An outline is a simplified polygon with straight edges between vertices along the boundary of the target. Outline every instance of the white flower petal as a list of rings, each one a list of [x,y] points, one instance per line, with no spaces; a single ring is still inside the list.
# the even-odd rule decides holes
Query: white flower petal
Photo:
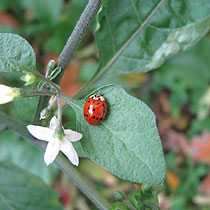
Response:
[[[77,154],[72,144],[73,143],[71,143],[64,137],[63,141],[60,146],[60,150],[64,153],[71,162],[74,165],[78,166],[79,162],[79,159]]]
[[[59,152],[60,144],[59,140],[55,139],[51,141],[47,144],[47,146],[44,156],[44,160],[47,166],[51,164],[56,158],[56,156],[57,156]]]
[[[53,137],[52,138],[54,131],[49,128],[40,126],[28,125],[27,128],[28,130],[31,134],[32,135],[36,138],[40,140],[43,140],[49,142]]]
[[[0,104],[4,104],[12,101],[14,97],[15,96],[13,92],[13,88],[9,87],[5,85],[0,84]]]
[[[4,96],[6,95],[2,96],[0,95],[1,100],[0,98],[0,104],[4,104],[8,103],[12,101],[14,97],[12,96]]]
[[[49,128],[53,130],[55,130],[58,125],[58,121],[55,115],[52,119],[51,119]]]
[[[1,95],[5,95],[13,93],[13,88],[2,84],[0,84],[0,88],[1,92],[0,90],[1,94]]]
[[[71,129],[66,129],[68,130],[64,130],[65,136],[66,139],[71,142],[75,142],[81,139],[82,138],[82,134],[78,132],[70,130]]]

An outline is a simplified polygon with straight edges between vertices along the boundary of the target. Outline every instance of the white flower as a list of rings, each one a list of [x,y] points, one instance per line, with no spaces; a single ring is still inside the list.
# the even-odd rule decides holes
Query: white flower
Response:
[[[0,104],[3,104],[11,102],[13,99],[19,95],[20,95],[20,92],[18,88],[14,88],[1,84],[0,85]]]
[[[79,140],[82,138],[82,134],[79,133],[75,131],[69,130],[71,129],[64,130],[64,135],[63,135],[61,140],[59,140],[59,136],[55,133],[56,128],[58,128],[58,121],[56,117],[55,116],[51,119],[49,128],[40,126],[28,125],[27,128],[30,133],[36,138],[40,140],[46,141],[48,142],[46,150],[44,156],[44,160],[46,164],[47,165],[51,164],[56,158],[60,150],[64,153],[71,162],[74,165],[78,166],[79,162],[79,159],[77,154],[71,142],[74,142]]]

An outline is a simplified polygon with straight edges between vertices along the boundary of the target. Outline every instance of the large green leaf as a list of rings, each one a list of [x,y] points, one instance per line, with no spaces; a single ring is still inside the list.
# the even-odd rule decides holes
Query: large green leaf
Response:
[[[145,72],[156,68],[163,64],[166,59],[180,52],[189,48],[199,41],[208,31],[210,27],[210,1],[206,0],[198,0],[194,1],[190,0],[133,0],[109,0],[103,10],[99,15],[99,25],[95,35],[99,51],[101,61],[95,81],[103,74],[103,78],[115,75],[128,73],[141,72]]]
[[[43,180],[48,184],[52,183],[58,171],[57,167],[54,165],[47,167],[44,162],[43,157],[43,152],[12,132],[10,131],[5,131],[4,133],[0,135],[0,161],[10,161],[15,164],[33,174],[40,177]]]
[[[0,71],[7,72],[15,72],[32,71],[36,71],[36,60],[34,52],[32,48],[28,42],[26,40],[19,36],[15,34],[5,33],[1,33],[0,36]]]
[[[0,206],[2,210],[24,210],[22,209],[33,210],[37,209],[40,210],[44,210],[48,209],[53,210],[59,210],[63,209],[62,205],[59,202],[57,194],[50,188],[46,185],[38,178],[36,176],[32,175],[17,167],[9,162],[4,162],[0,161]]]
[[[123,179],[139,183],[160,184],[163,182],[165,175],[165,166],[163,154],[159,136],[158,133],[155,120],[155,116],[148,106],[139,100],[129,95],[119,86],[109,85],[95,90],[92,94],[98,93],[103,95],[107,99],[108,109],[107,117],[103,122],[96,126],[91,125],[86,122],[83,115],[83,108],[88,96],[80,101],[73,100],[70,101],[67,97],[63,96],[67,103],[72,106],[75,110],[77,118],[77,128],[83,135],[83,139],[77,143],[86,155],[88,157],[106,168],[107,170]]]

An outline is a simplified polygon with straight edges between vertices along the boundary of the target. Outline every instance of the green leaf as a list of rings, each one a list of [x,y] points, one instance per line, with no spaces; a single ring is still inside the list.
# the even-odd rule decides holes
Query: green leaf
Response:
[[[107,170],[123,179],[134,182],[141,183],[147,183],[155,185],[162,183],[165,177],[165,164],[160,140],[157,129],[154,115],[148,106],[136,98],[129,95],[119,86],[109,85],[98,89],[91,93],[91,95],[97,93],[102,95],[107,99],[108,111],[106,118],[103,122],[98,125],[91,125],[86,122],[83,113],[83,108],[86,101],[89,96],[79,101],[73,100],[63,96],[63,99],[74,108],[77,118],[77,128],[83,135],[83,139],[75,144],[80,144],[86,156],[93,160],[107,169]]]
[[[13,73],[14,72],[20,72],[29,71],[33,72],[36,71],[36,60],[34,52],[32,48],[28,42],[26,40],[19,36],[15,34],[5,33],[1,33],[0,36],[0,71]]]
[[[188,0],[169,0],[171,1],[161,0],[148,1],[140,0],[112,0],[107,2],[106,6],[100,14],[99,18],[100,22],[95,35],[99,51],[101,62],[97,73],[94,79],[95,82],[103,73],[103,78],[121,74],[139,72],[145,72],[157,68],[163,64],[165,60],[174,55],[193,46],[196,43],[209,31],[210,25],[210,2],[206,0],[198,0],[194,1]]]
[[[43,152],[26,141],[18,136],[14,133],[10,131],[5,131],[0,137],[0,161],[10,161],[15,164],[33,174],[40,177],[45,183],[50,184],[54,179],[58,171],[57,167],[54,165],[47,167],[44,162],[44,157]]]
[[[50,209],[51,210],[59,210],[63,209],[62,205],[59,203],[58,196],[52,189],[43,183],[40,179],[35,176],[30,174],[19,168],[9,162],[4,162],[0,161],[0,199],[1,209],[20,210],[26,209],[29,210],[37,209],[42,210]]]

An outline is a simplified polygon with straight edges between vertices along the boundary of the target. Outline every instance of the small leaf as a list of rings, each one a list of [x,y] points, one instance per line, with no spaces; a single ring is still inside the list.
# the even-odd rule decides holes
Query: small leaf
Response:
[[[50,80],[52,80],[61,72],[61,68],[60,67],[56,67],[50,74],[49,76]]]
[[[43,183],[40,179],[35,176],[30,174],[19,168],[9,162],[4,162],[0,161],[0,197],[1,209],[21,210],[26,209],[35,209],[44,210],[48,209],[55,210],[59,210],[63,209],[62,205],[58,202],[58,197],[54,191],[49,187]]]
[[[28,42],[26,40],[19,36],[15,34],[5,33],[0,33],[0,71],[13,73],[11,72],[26,72],[24,71],[36,72],[36,60],[34,52],[32,48]]]
[[[91,95],[97,93],[101,94],[107,99],[108,111],[106,118],[103,122],[96,126],[91,125],[86,122],[83,113],[83,108],[88,96],[80,101],[72,100],[70,101],[67,97],[63,96],[67,103],[73,107],[76,113],[77,119],[77,128],[83,135],[83,139],[76,144],[80,144],[82,148],[88,157],[104,167],[109,171],[123,179],[138,183],[161,184],[165,177],[165,166],[163,154],[159,136],[158,133],[155,120],[155,116],[148,106],[139,100],[127,94],[120,86],[110,85],[98,89],[91,93]]]
[[[178,0],[173,0],[169,1],[165,0],[146,1],[134,0],[110,0],[99,15],[100,24],[95,34],[100,56],[100,65],[94,81],[95,80],[104,73],[103,78],[107,77],[111,77],[114,75],[148,71],[159,67],[170,57],[184,50],[188,49],[198,42],[209,30],[210,26],[210,5],[209,1],[203,0],[197,0],[193,2],[189,0],[184,1]]]

